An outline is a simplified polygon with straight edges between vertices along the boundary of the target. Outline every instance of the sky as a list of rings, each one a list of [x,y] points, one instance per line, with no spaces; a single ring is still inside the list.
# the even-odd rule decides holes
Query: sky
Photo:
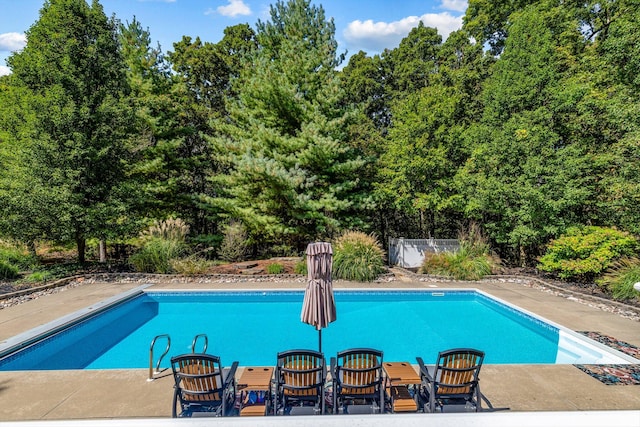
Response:
[[[398,46],[401,40],[421,21],[427,26],[435,27],[444,39],[451,32],[460,28],[468,0],[312,0],[312,5],[322,6],[328,19],[333,18],[336,28],[335,38],[338,42],[340,52],[346,52],[348,56],[363,50],[371,56],[380,53],[386,48],[392,49]],[[100,0],[107,16],[113,15],[123,23],[131,22],[134,16],[150,33],[154,46],[159,43],[163,52],[172,51],[174,42],[180,41],[183,35],[194,37],[199,36],[202,41],[217,43],[223,36],[225,27],[247,22],[253,29],[258,21],[268,21],[270,6],[277,0]],[[38,19],[44,0],[0,0],[0,75],[11,73],[5,61],[12,51],[20,50],[26,43],[25,33]]]

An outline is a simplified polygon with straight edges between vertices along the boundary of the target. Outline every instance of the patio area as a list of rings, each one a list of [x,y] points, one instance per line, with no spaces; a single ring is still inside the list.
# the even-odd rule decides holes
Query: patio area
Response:
[[[399,415],[298,417],[294,420],[284,417],[267,417],[260,421],[261,425],[327,425],[416,425],[428,417],[430,425],[556,425],[563,419],[562,425],[593,425],[640,426],[640,385],[608,385],[572,365],[495,365],[485,364],[480,375],[482,391],[496,408],[510,408],[506,411],[480,414],[421,414]],[[79,425],[102,425],[109,420],[117,419],[120,425],[174,425],[170,418],[173,380],[169,373],[153,381],[147,381],[148,369],[118,370],[0,372],[0,394],[3,404],[0,410],[0,421],[34,421],[23,425],[40,425],[42,421],[56,421],[45,425],[72,425],[67,420],[78,420]],[[579,301],[574,296],[560,296],[520,281],[488,280],[477,282],[422,282],[409,277],[403,277],[393,282],[369,285],[338,281],[334,283],[335,288],[375,287],[424,289],[451,288],[471,288],[478,289],[576,331],[594,331],[640,347],[640,322]],[[142,283],[133,281],[125,283],[97,282],[87,283],[0,310],[0,341],[6,339],[136,287]],[[233,283],[186,281],[154,283],[151,289],[301,289],[303,284],[295,280],[276,282],[248,281]],[[256,425],[257,419],[181,420],[180,425]]]

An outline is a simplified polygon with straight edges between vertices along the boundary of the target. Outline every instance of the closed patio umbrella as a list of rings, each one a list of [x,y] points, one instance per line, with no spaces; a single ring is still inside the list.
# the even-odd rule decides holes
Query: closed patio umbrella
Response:
[[[326,327],[330,323],[336,320],[336,310],[332,284],[332,248],[330,243],[322,242],[315,242],[308,245],[306,250],[307,262],[307,282],[301,314],[301,321],[315,327],[319,333],[319,351],[322,352],[322,329]]]

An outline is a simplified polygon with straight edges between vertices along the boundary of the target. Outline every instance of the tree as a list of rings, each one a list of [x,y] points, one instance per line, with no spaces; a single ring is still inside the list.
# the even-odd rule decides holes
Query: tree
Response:
[[[445,44],[440,45],[438,34],[419,26],[408,38],[402,41],[399,48],[388,53],[387,58],[408,58],[413,50],[407,47],[423,46],[420,50],[429,52],[424,79],[407,78],[405,88],[410,90],[400,91],[392,104],[393,123],[389,130],[383,152],[378,163],[379,179],[376,186],[376,193],[386,206],[394,206],[393,216],[398,222],[395,234],[422,236],[454,236],[462,218],[460,196],[456,191],[453,178],[468,156],[470,150],[464,146],[463,131],[476,119],[481,111],[480,99],[481,84],[487,73],[487,64],[483,64],[482,47],[470,44],[468,35],[462,31],[452,34]],[[423,86],[417,89],[419,81],[423,81]],[[422,32],[421,43],[416,39]]]
[[[336,69],[343,56],[336,54],[337,44],[334,38],[335,27],[332,21],[327,21],[322,7],[311,6],[308,0],[292,0],[286,3],[279,1],[271,7],[271,21],[258,21],[257,30],[258,49],[252,55],[234,85],[239,99],[230,106],[229,123],[219,122],[218,128],[223,136],[211,139],[219,160],[227,169],[215,179],[223,191],[219,198],[205,198],[211,210],[225,217],[242,221],[254,242],[285,245],[294,250],[301,250],[309,240],[329,236],[341,228],[363,224],[358,214],[369,199],[362,191],[357,171],[365,164],[346,140],[345,128],[349,120],[349,109],[340,105],[342,94]]]
[[[129,111],[121,101],[127,90],[125,68],[119,49],[115,20],[106,17],[99,2],[94,0],[90,6],[83,0],[48,0],[42,8],[39,19],[27,32],[27,46],[7,59],[13,74],[12,82],[29,93],[26,108],[33,113],[32,134],[23,140],[24,145],[11,166],[23,171],[22,182],[33,186],[33,191],[14,193],[11,197],[24,197],[30,205],[40,204],[39,198],[44,197],[43,209],[37,213],[42,237],[61,240],[70,239],[76,241],[80,263],[85,261],[85,242],[88,237],[100,238],[115,222],[119,209],[115,190],[123,179],[123,160],[127,155],[124,143],[128,130]],[[48,223],[56,223],[56,227],[49,229],[42,226]],[[24,217],[25,211],[14,211],[15,215]],[[49,193],[43,194],[41,189],[49,189]]]
[[[218,191],[210,178],[220,172],[218,162],[212,160],[213,153],[207,138],[215,136],[215,130],[211,127],[212,122],[226,118],[228,113],[226,104],[236,96],[230,82],[233,77],[239,75],[243,58],[255,48],[255,34],[246,24],[226,28],[224,38],[217,44],[202,41],[197,37],[193,42],[190,37],[185,37],[179,42],[174,44],[174,51],[169,53],[168,57],[176,74],[176,83],[172,90],[171,95],[176,105],[172,121],[175,133],[170,143],[172,147],[167,146],[159,153],[168,185],[165,200],[172,204],[179,216],[188,222],[194,234],[211,234],[216,231],[208,212],[200,205],[200,197],[215,197]]]
[[[442,38],[435,28],[427,27],[420,21],[418,26],[412,29],[408,35],[402,40],[397,48],[390,51],[385,51],[383,56],[391,74],[388,84],[395,94],[395,98],[412,93],[431,84],[433,76],[437,73],[437,54],[442,44]]]
[[[576,223],[584,218],[584,209],[594,197],[595,187],[590,171],[598,165],[586,154],[585,146],[565,132],[565,121],[558,118],[570,116],[569,111],[580,96],[580,88],[566,86],[575,71],[576,55],[580,53],[580,35],[577,27],[565,8],[537,4],[510,15],[511,23],[504,50],[485,86],[484,97],[484,113],[481,123],[472,126],[464,133],[469,145],[474,147],[471,156],[458,176],[460,190],[466,197],[466,214],[484,224],[485,230],[504,255],[522,264],[530,262],[539,254],[544,243],[568,226]]]

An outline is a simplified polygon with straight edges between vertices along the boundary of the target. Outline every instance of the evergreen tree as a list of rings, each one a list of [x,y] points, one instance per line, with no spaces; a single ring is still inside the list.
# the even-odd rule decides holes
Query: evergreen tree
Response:
[[[346,140],[346,126],[350,118],[349,110],[340,104],[342,93],[336,69],[343,57],[336,54],[337,44],[334,38],[335,27],[332,21],[327,21],[322,7],[311,6],[308,0],[291,0],[286,3],[279,1],[271,7],[271,20],[257,23],[258,48],[244,68],[234,86],[239,96],[238,101],[230,106],[230,124],[218,127],[224,136],[212,140],[220,161],[226,166],[226,174],[216,177],[224,192],[220,197],[206,199],[213,211],[244,224],[254,242],[285,245],[300,251],[309,240],[328,236],[341,228],[361,225],[360,211],[369,199],[361,190],[358,172],[364,164]]]

